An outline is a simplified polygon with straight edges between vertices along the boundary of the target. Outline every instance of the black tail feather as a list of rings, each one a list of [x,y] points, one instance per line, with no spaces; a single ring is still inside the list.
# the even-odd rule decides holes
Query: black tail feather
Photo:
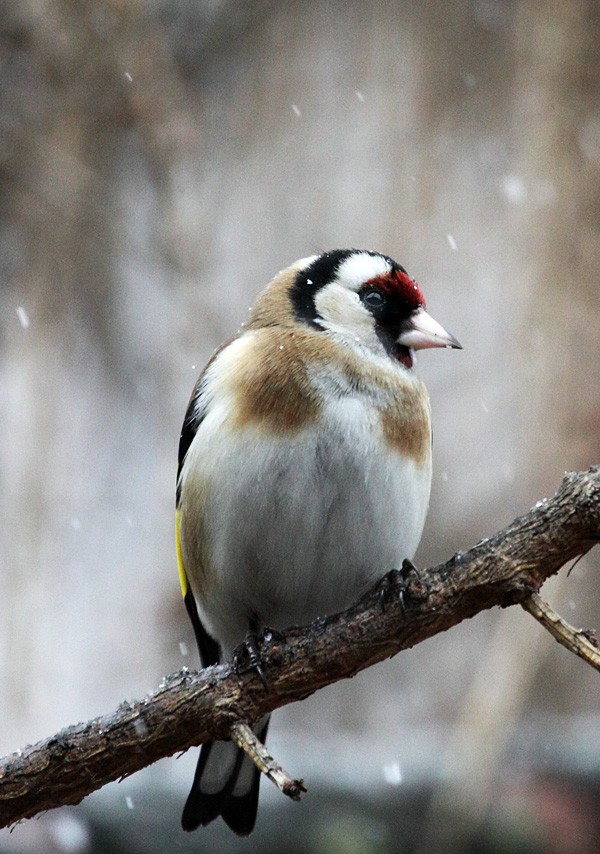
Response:
[[[246,794],[240,797],[230,794],[221,805],[221,816],[231,830],[240,836],[245,836],[250,834],[254,828],[257,815],[261,772],[255,767],[251,788]]]
[[[215,742],[209,742],[202,745],[193,783],[182,814],[181,826],[186,831],[192,831],[201,826],[205,826],[221,815],[226,824],[238,835],[243,836],[250,834],[255,826],[259,798],[260,774],[258,768],[254,768],[250,790],[240,796],[233,794],[244,760],[250,762],[243,750],[238,748],[234,767],[224,786],[219,792],[208,794],[201,790],[202,776]],[[268,727],[268,719],[258,736],[264,744]]]
[[[189,832],[195,830],[200,826],[207,825],[220,815],[223,804],[234,786],[243,757],[243,751],[238,751],[234,768],[223,789],[213,794],[208,794],[201,791],[201,779],[215,742],[208,742],[202,745],[191,789],[184,807],[181,823],[184,830]]]

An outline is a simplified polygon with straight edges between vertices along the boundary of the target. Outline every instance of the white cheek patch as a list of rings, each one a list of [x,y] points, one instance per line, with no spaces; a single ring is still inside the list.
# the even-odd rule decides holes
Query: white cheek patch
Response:
[[[339,267],[336,275],[336,279],[347,288],[358,291],[365,282],[377,276],[389,274],[391,271],[391,265],[386,259],[379,255],[372,256],[365,253],[358,253],[347,258]]]
[[[318,316],[323,320],[333,324],[352,329],[357,325],[362,326],[366,323],[372,325],[369,313],[363,306],[357,293],[335,282],[321,288],[315,295],[315,305]]]
[[[345,337],[354,337],[367,346],[375,346],[378,350],[380,345],[375,332],[373,318],[369,311],[363,305],[357,293],[337,283],[332,283],[320,289],[315,296],[315,306],[321,325]]]

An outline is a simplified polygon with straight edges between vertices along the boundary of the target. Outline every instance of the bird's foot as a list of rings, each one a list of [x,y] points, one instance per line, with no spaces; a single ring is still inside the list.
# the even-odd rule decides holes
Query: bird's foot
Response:
[[[259,631],[255,627],[249,630],[244,641],[236,647],[233,653],[233,664],[238,676],[253,670],[257,673],[266,692],[268,690],[268,683],[265,673],[264,661],[261,652],[261,648],[264,643],[285,643],[285,635],[274,629],[266,627]]]
[[[260,646],[259,634],[251,628],[248,632],[243,642],[236,647],[233,653],[233,664],[237,675],[239,676],[253,670],[257,673],[266,691],[268,691],[268,685],[264,670],[264,663],[261,655]]]
[[[414,573],[420,579],[420,573],[410,559],[404,559],[400,570],[396,569],[391,570],[383,576],[378,585],[378,596],[379,602],[382,612],[385,612],[386,605],[394,602],[398,602],[402,613],[403,619],[406,615],[406,611],[410,595],[407,581],[409,576]]]

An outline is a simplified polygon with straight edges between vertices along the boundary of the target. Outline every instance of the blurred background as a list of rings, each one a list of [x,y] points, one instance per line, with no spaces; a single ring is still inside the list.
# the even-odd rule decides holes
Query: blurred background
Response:
[[[438,563],[501,527],[558,488],[564,472],[600,462],[600,4],[591,0],[480,0],[376,2],[185,0],[0,0],[0,524],[2,549],[0,611],[0,753],[10,752],[153,690],[164,674],[199,662],[178,587],[173,540],[174,483],[180,425],[194,381],[214,348],[236,330],[257,293],[278,270],[300,257],[338,246],[375,249],[395,257],[420,282],[432,314],[462,341],[464,352],[426,352],[418,362],[432,399],[435,441],[431,510],[416,563]],[[286,802],[264,780],[257,830],[241,841],[219,824],[190,836],[178,829],[198,751],[166,760],[83,801],[0,833],[0,852],[359,852],[514,851],[589,854],[600,849],[600,694],[597,674],[554,642],[529,615],[515,608],[487,613],[275,716],[269,738],[274,755],[310,788],[300,805]],[[575,626],[600,626],[600,555],[598,548],[541,592]]]

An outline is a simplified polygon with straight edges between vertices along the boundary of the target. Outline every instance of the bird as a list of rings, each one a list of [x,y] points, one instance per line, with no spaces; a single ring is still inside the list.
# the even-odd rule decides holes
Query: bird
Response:
[[[459,341],[428,314],[421,288],[399,263],[376,251],[345,248],[303,258],[278,273],[258,297],[237,334],[214,353],[192,391],[180,436],[177,480],[176,545],[181,589],[204,667],[230,660],[249,631],[283,630],[348,608],[390,570],[412,559],[420,540],[429,502],[432,472],[430,403],[426,387],[414,371],[415,351],[426,348],[461,348]],[[260,773],[233,742],[215,741],[202,744],[193,784],[182,815],[182,829],[190,831],[219,817],[241,837],[253,831],[257,814]],[[268,715],[253,727],[264,743],[269,721]]]

